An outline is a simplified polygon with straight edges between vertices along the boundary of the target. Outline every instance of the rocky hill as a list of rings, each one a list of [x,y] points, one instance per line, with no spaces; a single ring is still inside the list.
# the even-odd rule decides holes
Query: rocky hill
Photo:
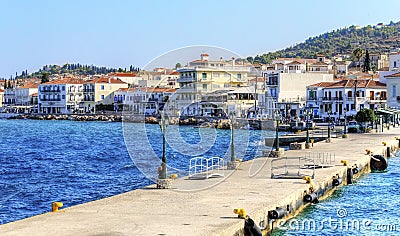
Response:
[[[282,57],[316,58],[316,54],[325,54],[328,58],[338,54],[352,54],[353,50],[357,48],[366,49],[371,53],[387,53],[394,49],[400,48],[400,22],[391,22],[386,25],[380,23],[374,26],[369,25],[364,27],[354,26],[354,25],[322,34],[318,36],[308,38],[305,42],[289,47],[285,49],[267,53],[247,58],[250,62],[255,61],[257,62],[268,63],[277,58]]]

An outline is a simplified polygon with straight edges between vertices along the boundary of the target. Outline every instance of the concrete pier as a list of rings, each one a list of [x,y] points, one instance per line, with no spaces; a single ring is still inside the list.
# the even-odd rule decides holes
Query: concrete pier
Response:
[[[300,179],[271,179],[271,158],[259,158],[253,161],[241,163],[237,170],[232,170],[225,173],[226,179],[215,178],[202,180],[177,179],[172,183],[172,189],[156,189],[154,185],[115,196],[64,209],[59,212],[43,214],[0,226],[0,235],[149,235],[242,235],[244,220],[237,217],[233,212],[233,208],[244,208],[248,214],[257,224],[268,221],[267,212],[278,207],[286,207],[289,211],[289,217],[299,212],[305,205],[302,200],[305,191],[309,191],[309,184]],[[345,179],[347,168],[340,160],[346,160],[349,166],[355,165],[364,166],[363,171],[368,171],[369,155],[365,155],[367,148],[375,154],[385,154],[387,147],[398,147],[399,141],[393,138],[399,134],[400,128],[393,128],[384,133],[352,134],[347,139],[335,138],[329,143],[324,142],[316,143],[311,149],[287,151],[284,156],[303,156],[309,152],[324,152],[335,153],[336,158],[335,166],[316,170],[313,185],[316,192],[322,197],[332,190],[331,182],[334,175],[338,174]],[[202,187],[206,189],[194,191],[180,191],[190,189],[201,189]],[[386,147],[381,142],[386,142]]]

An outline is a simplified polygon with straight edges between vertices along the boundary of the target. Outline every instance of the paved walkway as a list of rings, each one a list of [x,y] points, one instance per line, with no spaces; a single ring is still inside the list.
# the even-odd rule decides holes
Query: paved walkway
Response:
[[[270,164],[272,159],[260,158],[253,161],[242,163],[237,171],[224,173],[229,177],[224,179],[218,178],[203,180],[189,180],[185,178],[175,180],[172,190],[164,190],[156,189],[152,186],[96,201],[68,208],[61,212],[55,213],[48,213],[0,226],[0,235],[143,235],[230,235],[237,229],[243,226],[243,220],[237,218],[233,212],[233,208],[245,208],[250,216],[261,209],[274,209],[280,202],[294,194],[300,194],[309,187],[303,180],[295,179],[270,179]],[[311,150],[287,151],[286,156],[303,156],[307,152],[327,152],[336,153],[336,167],[316,170],[315,183],[333,174],[343,168],[339,160],[346,159],[350,164],[365,156],[365,148],[376,152],[383,149],[382,141],[395,144],[394,136],[400,133],[400,128],[393,128],[385,133],[359,134],[351,134],[350,139],[333,139],[333,143],[317,142]],[[194,191],[181,191],[191,189],[203,189]]]

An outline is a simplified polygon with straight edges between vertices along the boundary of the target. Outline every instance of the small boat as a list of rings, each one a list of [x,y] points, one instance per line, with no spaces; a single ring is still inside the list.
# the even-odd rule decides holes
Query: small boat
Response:
[[[212,127],[211,123],[205,122],[206,123],[199,124],[195,126],[192,127],[194,128],[211,128]]]

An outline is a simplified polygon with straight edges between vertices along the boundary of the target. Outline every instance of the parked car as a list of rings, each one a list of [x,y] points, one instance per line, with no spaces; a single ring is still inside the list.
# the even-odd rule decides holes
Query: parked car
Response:
[[[348,123],[347,130],[350,133],[356,133],[360,131],[360,126],[357,121],[351,121]]]

